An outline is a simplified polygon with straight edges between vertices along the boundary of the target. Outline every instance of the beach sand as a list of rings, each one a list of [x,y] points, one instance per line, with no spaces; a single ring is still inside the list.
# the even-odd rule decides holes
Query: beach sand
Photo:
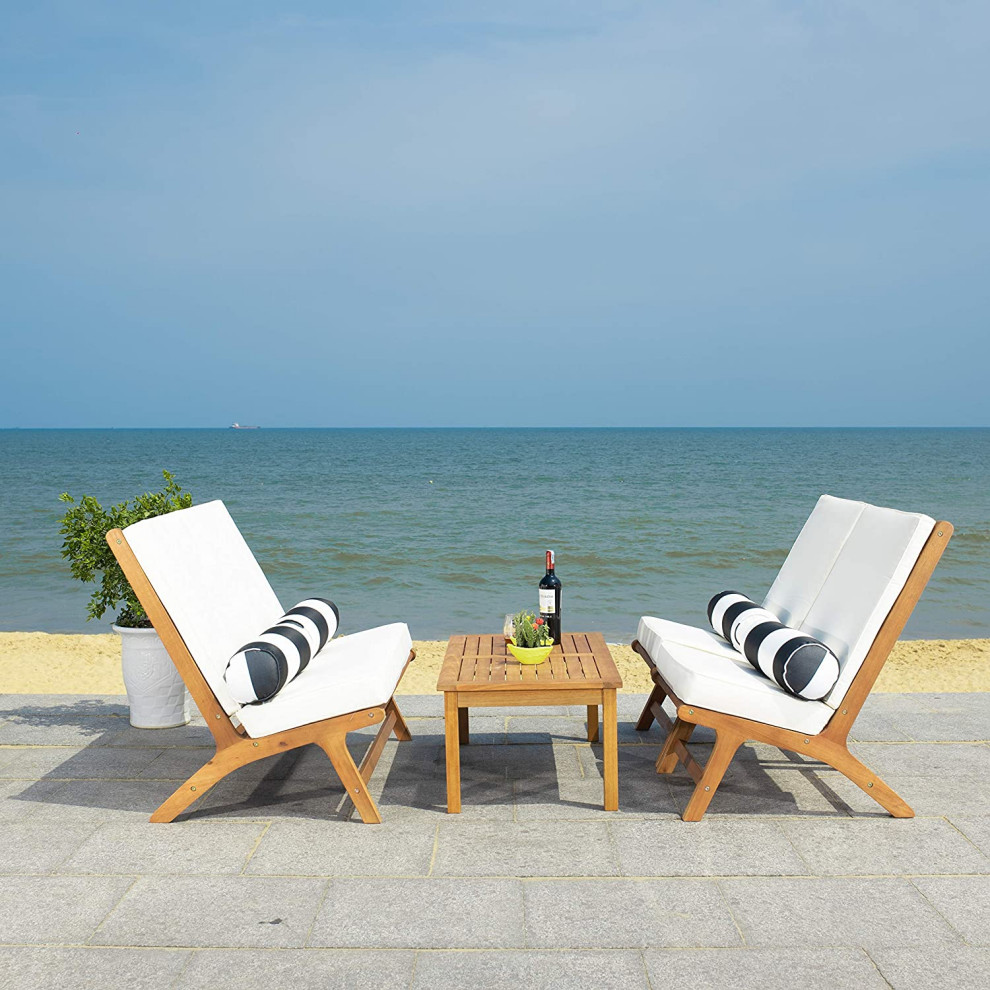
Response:
[[[67,635],[30,632],[26,633],[0,633],[0,694],[123,694],[119,639],[115,634]],[[957,692],[990,691],[990,639],[972,640],[910,640],[897,643],[873,690],[884,692]],[[413,644],[418,657],[404,675],[397,694],[433,694],[447,643],[439,641],[418,641]],[[628,693],[647,693],[651,686],[645,663],[626,645],[609,645]]]

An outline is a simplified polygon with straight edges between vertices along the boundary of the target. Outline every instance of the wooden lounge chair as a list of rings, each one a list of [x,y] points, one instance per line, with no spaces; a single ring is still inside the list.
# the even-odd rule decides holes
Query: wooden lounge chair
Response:
[[[668,733],[656,765],[658,773],[671,773],[681,762],[697,784],[682,816],[685,821],[701,820],[739,746],[749,739],[810,756],[840,771],[895,817],[914,817],[910,806],[847,750],[847,735],[952,535],[951,523],[823,495],[798,537],[763,604],[783,622],[824,642],[840,660],[840,679],[823,701],[807,701],[784,692],[712,632],[651,617],[642,617],[633,647],[649,664],[654,687],[636,726],[645,732],[656,720]],[[700,766],[686,746],[698,725],[714,729],[717,738],[706,766]],[[673,722],[660,707],[668,697],[677,711]]]
[[[262,758],[313,743],[323,748],[365,824],[382,821],[367,784],[391,732],[402,741],[411,737],[394,699],[394,690],[414,654],[407,625],[396,623],[333,640],[275,698],[263,704],[240,705],[232,698],[223,676],[229,658],[284,613],[282,606],[222,502],[214,501],[110,531],[106,538],[138,598],[160,636],[214,738],[217,753],[151,815],[151,822],[170,822],[233,770]],[[380,722],[381,726],[359,768],[347,750],[347,732]]]

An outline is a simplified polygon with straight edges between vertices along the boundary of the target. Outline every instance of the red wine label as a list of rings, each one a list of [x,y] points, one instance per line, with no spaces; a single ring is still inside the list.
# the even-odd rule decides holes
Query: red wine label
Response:
[[[539,589],[539,608],[541,614],[554,614],[556,611],[556,595],[554,589]]]

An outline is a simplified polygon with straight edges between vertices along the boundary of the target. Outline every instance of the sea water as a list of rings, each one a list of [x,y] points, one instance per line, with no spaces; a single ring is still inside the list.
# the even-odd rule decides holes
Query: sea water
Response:
[[[651,614],[703,625],[709,596],[732,587],[760,600],[820,493],[930,514],[956,524],[956,534],[908,627],[907,636],[937,638],[990,636],[990,429],[474,429],[206,430],[4,430],[0,440],[0,630],[107,632],[111,618],[86,623],[84,606],[91,589],[73,580],[61,555],[59,491],[115,502],[159,487],[164,467],[199,501],[223,499],[285,606],[313,594],[338,602],[343,632],[398,620],[407,621],[416,639],[444,638],[455,632],[500,630],[504,613],[536,605],[545,548],[556,550],[564,630],[602,630],[610,641],[631,641],[640,615]]]

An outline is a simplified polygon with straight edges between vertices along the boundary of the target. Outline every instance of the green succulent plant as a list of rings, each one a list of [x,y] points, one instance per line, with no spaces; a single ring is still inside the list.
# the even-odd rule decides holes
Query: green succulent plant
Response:
[[[94,496],[84,496],[78,501],[66,491],[59,495],[59,500],[70,505],[61,520],[60,533],[64,538],[60,555],[69,561],[72,576],[85,583],[99,583],[87,606],[87,619],[99,619],[108,611],[117,611],[116,625],[129,628],[148,628],[152,625],[126,578],[105,538],[109,530],[125,527],[139,521],[192,506],[192,494],[183,491],[169,471],[163,470],[165,485],[161,491],[144,493],[132,499],[105,508]]]
[[[523,609],[514,618],[514,625],[513,632],[516,645],[523,648],[531,648],[551,645],[553,641],[549,628],[545,621],[529,611]]]

